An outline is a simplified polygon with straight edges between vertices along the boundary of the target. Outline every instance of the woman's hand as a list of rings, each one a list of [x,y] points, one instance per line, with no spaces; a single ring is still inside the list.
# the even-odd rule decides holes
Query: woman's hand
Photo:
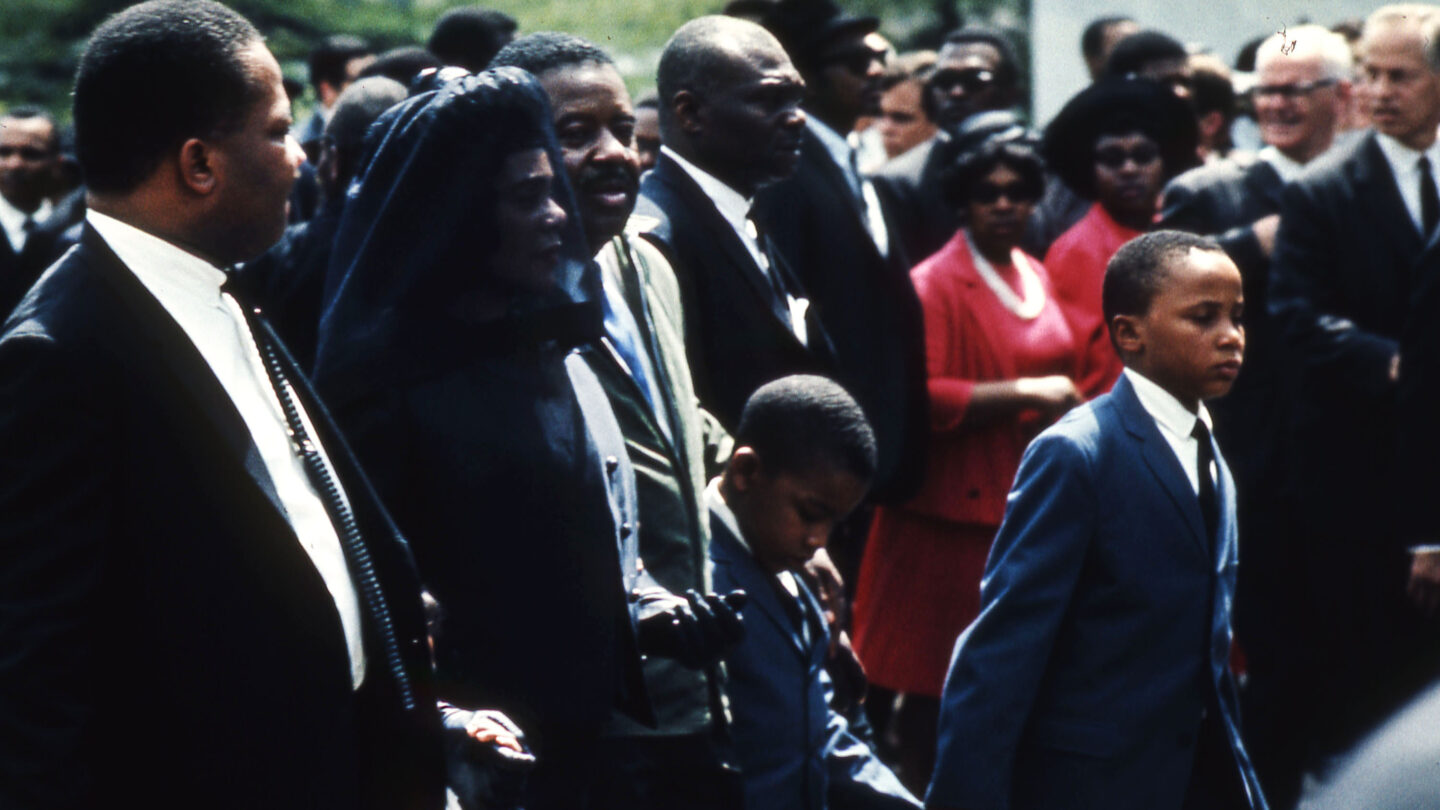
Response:
[[[1016,391],[1025,398],[1030,406],[1041,410],[1053,417],[1057,417],[1083,401],[1083,396],[1070,378],[1063,375],[1052,375],[1043,377],[1029,377],[1016,380]]]

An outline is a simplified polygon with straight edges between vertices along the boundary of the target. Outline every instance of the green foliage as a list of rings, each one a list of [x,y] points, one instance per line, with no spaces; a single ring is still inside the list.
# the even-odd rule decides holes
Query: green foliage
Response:
[[[130,4],[127,0],[4,0],[6,10],[0,14],[0,107],[23,103],[46,106],[63,118],[67,117],[69,84],[86,36],[108,15]],[[674,29],[690,18],[722,10],[725,0],[490,0],[480,3],[508,13],[519,21],[521,31],[567,30],[592,39],[614,55],[633,92],[651,87],[659,52]],[[306,81],[305,57],[314,39],[332,33],[349,33],[364,37],[381,49],[410,44],[423,44],[437,18],[449,7],[469,4],[461,0],[231,0],[229,4],[258,24],[289,77]],[[881,17],[884,33],[904,49],[941,29],[936,0],[839,0],[847,10]],[[937,0],[941,4],[955,2],[968,20],[987,20],[997,16],[1011,25],[1023,24],[1026,0]]]

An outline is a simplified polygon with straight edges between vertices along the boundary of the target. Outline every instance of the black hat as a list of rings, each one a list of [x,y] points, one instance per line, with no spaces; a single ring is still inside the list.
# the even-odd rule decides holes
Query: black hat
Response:
[[[1176,96],[1169,86],[1152,80],[1133,78],[1107,78],[1093,84],[1072,98],[1046,128],[1042,150],[1047,164],[1074,192],[1094,200],[1094,146],[1101,136],[1139,131],[1152,138],[1160,148],[1166,181],[1199,163],[1197,152],[1198,130],[1194,111],[1186,101]]]
[[[879,19],[872,16],[855,17],[847,15],[834,0],[732,0],[725,6],[724,13],[728,15],[753,20],[767,29],[778,39],[790,57],[801,67],[810,68],[817,66],[819,55],[827,45],[842,36],[873,33],[879,29]]]

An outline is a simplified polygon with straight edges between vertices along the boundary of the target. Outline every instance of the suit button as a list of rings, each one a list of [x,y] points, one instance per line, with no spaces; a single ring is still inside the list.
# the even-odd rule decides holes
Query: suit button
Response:
[[[610,455],[605,458],[605,465],[607,473],[613,473],[617,471],[619,464],[617,457]]]

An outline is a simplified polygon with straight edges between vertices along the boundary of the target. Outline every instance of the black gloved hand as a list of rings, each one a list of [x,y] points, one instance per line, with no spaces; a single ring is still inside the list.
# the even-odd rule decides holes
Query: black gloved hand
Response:
[[[748,598],[742,589],[725,594],[700,594],[691,588],[683,598],[667,592],[652,593],[642,600],[638,643],[643,654],[672,658],[688,668],[698,670],[712,665],[743,638],[744,628],[740,611]]]

